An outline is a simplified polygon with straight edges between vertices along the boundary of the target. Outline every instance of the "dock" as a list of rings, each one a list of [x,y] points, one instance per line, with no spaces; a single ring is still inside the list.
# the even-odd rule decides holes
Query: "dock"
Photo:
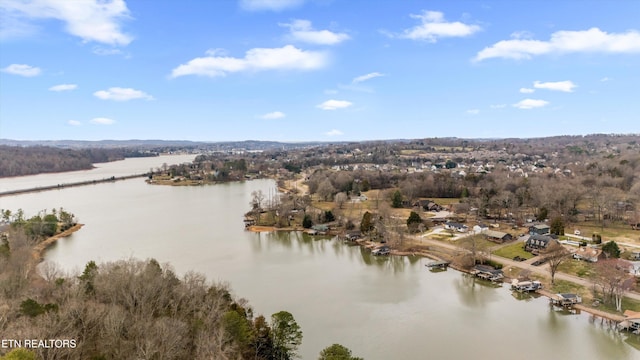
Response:
[[[450,262],[446,261],[434,261],[424,265],[432,269],[441,269],[446,270],[450,264]]]

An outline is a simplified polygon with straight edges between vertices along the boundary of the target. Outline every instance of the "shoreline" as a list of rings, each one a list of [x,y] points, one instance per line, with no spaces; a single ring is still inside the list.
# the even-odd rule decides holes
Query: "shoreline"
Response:
[[[60,233],[48,238],[37,244],[33,247],[32,252],[32,258],[36,265],[43,261],[44,256],[44,252],[58,240],[69,236],[82,228],[85,224],[77,224]]]
[[[619,323],[625,319],[623,315],[600,310],[581,304],[574,304],[573,308],[590,314],[602,318]],[[390,254],[397,256],[419,256],[438,261],[447,260],[445,259],[425,251],[401,251],[392,249]],[[304,229],[292,228],[294,227],[278,228],[267,226],[259,226],[253,225],[248,227],[246,231],[257,232],[288,231],[301,231]],[[360,246],[371,250],[381,245],[378,243],[360,239],[352,242]],[[543,289],[535,291],[535,293],[548,298],[551,299],[555,294]],[[449,267],[456,271],[463,273],[470,274],[468,270],[451,263]],[[508,283],[510,282],[502,280],[504,281],[500,284]]]

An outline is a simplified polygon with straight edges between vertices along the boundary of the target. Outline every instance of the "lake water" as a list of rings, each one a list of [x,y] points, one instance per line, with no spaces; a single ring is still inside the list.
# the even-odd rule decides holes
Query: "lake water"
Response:
[[[115,182],[0,198],[0,208],[11,209],[23,208],[28,216],[44,208],[62,207],[76,214],[85,225],[79,232],[57,242],[46,254],[47,261],[55,261],[68,270],[81,270],[89,260],[108,261],[131,257],[171,263],[179,274],[192,270],[206,274],[213,281],[228,282],[236,295],[248,299],[257,313],[268,316],[283,309],[291,312],[302,327],[304,337],[300,352],[303,359],[315,359],[322,348],[337,342],[349,347],[355,355],[369,359],[515,359],[567,358],[572,359],[640,359],[639,336],[612,331],[607,324],[586,314],[576,315],[559,312],[550,308],[546,297],[517,300],[506,287],[497,287],[476,280],[456,271],[433,273],[424,266],[429,260],[416,257],[373,257],[367,250],[329,239],[315,239],[299,233],[252,233],[244,231],[242,214],[248,210],[252,190],[273,191],[275,182],[267,180],[194,187],[148,186],[141,178]]]

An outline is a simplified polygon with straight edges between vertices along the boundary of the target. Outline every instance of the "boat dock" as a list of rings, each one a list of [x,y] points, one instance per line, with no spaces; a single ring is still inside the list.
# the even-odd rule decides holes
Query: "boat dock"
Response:
[[[450,264],[450,262],[446,261],[434,261],[424,265],[432,269],[441,269],[446,270]]]

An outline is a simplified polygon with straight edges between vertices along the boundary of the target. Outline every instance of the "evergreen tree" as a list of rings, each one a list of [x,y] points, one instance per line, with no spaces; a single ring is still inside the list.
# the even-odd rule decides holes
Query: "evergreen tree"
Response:
[[[402,195],[400,191],[398,190],[397,190],[393,193],[392,198],[392,207],[395,208],[401,208],[402,206]]]

